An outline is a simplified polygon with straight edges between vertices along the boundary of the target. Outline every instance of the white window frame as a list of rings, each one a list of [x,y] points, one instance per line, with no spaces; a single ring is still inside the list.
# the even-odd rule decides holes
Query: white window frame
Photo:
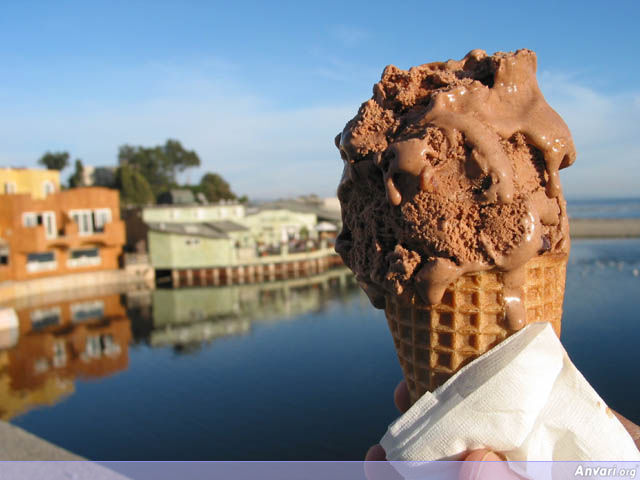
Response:
[[[101,228],[104,232],[104,226],[108,223],[112,223],[112,213],[110,208],[101,208],[93,210],[93,225],[97,228]],[[98,219],[101,218],[99,214],[106,214],[104,222],[100,226]]]
[[[51,181],[46,179],[43,183],[43,191],[44,197],[46,197],[54,193],[55,193],[55,184]]]
[[[45,235],[47,239],[52,239],[57,237],[57,230],[56,217],[55,212],[51,211],[42,212],[42,222],[44,226],[45,230]]]
[[[80,323],[91,320],[99,319],[104,316],[105,306],[103,301],[99,300],[94,301],[75,303],[71,305],[72,323]],[[77,318],[79,312],[85,312],[89,311],[93,312],[99,310],[101,315],[82,318]]]
[[[43,319],[54,315],[58,318],[57,322],[51,325],[51,326],[60,324],[62,318],[61,315],[61,311],[60,307],[54,307],[34,310],[30,313],[30,317],[32,328],[38,329],[38,323],[42,321]]]
[[[49,362],[47,358],[42,357],[37,359],[34,363],[34,373],[39,374],[45,373],[45,372],[49,370]]]
[[[100,337],[100,335],[87,335],[85,342],[85,350],[84,354],[89,358],[98,358],[102,356],[102,347]]]
[[[66,366],[67,362],[66,344],[64,340],[56,340],[53,346],[53,356],[52,363],[54,368],[60,368]]]
[[[38,214],[35,212],[24,212],[22,215],[22,225],[25,227],[29,228],[36,227],[38,226],[37,219]],[[28,220],[31,219],[30,221]]]
[[[69,250],[69,256],[67,260],[67,266],[71,268],[87,267],[100,265],[102,260],[101,257],[100,247],[87,246],[87,247]],[[74,250],[90,250],[94,249],[98,251],[98,255],[94,257],[86,257],[72,258],[70,253]]]
[[[5,182],[4,187],[4,193],[7,194],[15,194],[17,189],[16,183],[14,182]]]
[[[54,259],[50,261],[46,262],[31,262],[27,261],[26,268],[28,273],[35,273],[47,271],[56,270],[58,265],[55,251],[52,251]]]
[[[88,209],[76,209],[69,211],[69,217],[77,224],[78,228],[78,235],[82,236],[86,236],[93,235],[93,214],[92,210]],[[78,216],[78,219],[86,218],[88,223],[89,230],[85,230],[82,228],[82,222],[76,219],[75,216]]]
[[[102,334],[101,337],[102,350],[105,355],[111,357],[118,356],[121,352],[121,348],[119,344],[114,341],[113,335],[109,334]]]
[[[55,212],[51,211],[46,211],[44,212],[24,212],[22,215],[22,223],[24,227],[29,228],[36,227],[40,225],[44,225],[45,234],[46,238],[57,238],[57,228]],[[41,220],[41,224],[38,223],[39,216]],[[51,223],[47,223],[49,219]]]

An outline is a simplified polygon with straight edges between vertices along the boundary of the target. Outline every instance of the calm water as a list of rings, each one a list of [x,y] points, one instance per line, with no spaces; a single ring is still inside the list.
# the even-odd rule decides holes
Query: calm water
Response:
[[[391,392],[402,376],[382,312],[373,309],[345,272],[294,283],[212,289],[160,290],[152,293],[132,292],[126,295],[104,292],[74,299],[41,300],[40,305],[17,305],[22,328],[18,344],[3,351],[0,390],[3,418],[85,457],[104,460],[253,459],[361,459],[368,447],[377,441],[396,415]],[[611,407],[640,423],[640,384],[636,367],[640,364],[640,240],[575,241],[570,262],[562,340],[577,366]],[[29,329],[35,317],[40,330]]]

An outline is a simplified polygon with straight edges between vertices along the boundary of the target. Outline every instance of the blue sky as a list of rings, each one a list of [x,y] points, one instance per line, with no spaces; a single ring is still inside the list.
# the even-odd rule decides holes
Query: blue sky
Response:
[[[3,2],[0,12],[0,165],[33,166],[45,150],[67,150],[90,166],[115,164],[119,144],[156,145],[175,137],[200,154],[203,168],[188,173],[183,180],[198,181],[204,170],[222,173],[237,193],[259,199],[313,192],[332,196],[343,168],[332,138],[356,112],[388,63],[404,68],[427,62],[462,57],[474,47],[493,51],[529,48],[538,53],[538,78],[548,102],[566,119],[578,147],[578,162],[561,173],[567,197],[638,196],[640,149],[636,142],[640,132],[640,64],[638,60],[640,8],[633,2],[528,2],[389,2],[196,2],[180,1],[74,2],[13,2]]]

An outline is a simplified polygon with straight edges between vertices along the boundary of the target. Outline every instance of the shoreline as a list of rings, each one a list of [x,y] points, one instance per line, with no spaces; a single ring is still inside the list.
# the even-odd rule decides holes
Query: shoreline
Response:
[[[570,218],[569,223],[571,237],[575,239],[584,238],[629,238],[640,237],[640,219],[608,219]]]
[[[118,270],[83,273],[16,282],[8,282],[0,284],[0,305],[13,301],[19,298],[37,295],[54,295],[58,292],[90,286],[94,288],[104,288],[111,285],[132,287],[145,284],[146,276],[132,269],[122,268]],[[609,219],[587,218],[569,218],[571,239],[607,239],[640,238],[640,218]],[[184,281],[180,281],[179,273],[176,269],[170,278],[171,283],[189,285],[198,283],[186,272]],[[246,272],[244,266],[233,266],[237,271],[238,283],[245,283],[245,272],[252,278],[253,268]],[[290,275],[294,277],[310,273],[300,268],[294,268]],[[288,260],[299,260],[309,257],[305,255],[293,254]],[[258,263],[270,264],[269,259],[261,258]],[[193,269],[201,275],[206,269]],[[212,277],[212,283],[223,284],[227,282],[215,282]],[[153,289],[155,283],[148,286]],[[226,270],[233,270],[230,265]],[[317,254],[310,256],[314,258]]]

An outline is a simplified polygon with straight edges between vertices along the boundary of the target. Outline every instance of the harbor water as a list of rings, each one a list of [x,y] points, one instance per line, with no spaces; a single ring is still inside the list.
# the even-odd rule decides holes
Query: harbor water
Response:
[[[79,455],[100,460],[358,460],[381,437],[389,423],[398,415],[392,400],[392,391],[402,376],[383,313],[373,308],[346,269],[337,269],[316,277],[256,285],[119,292],[75,292],[69,297],[32,299],[14,305],[20,323],[18,335],[6,339],[0,355],[0,414],[3,418]],[[621,240],[574,240],[568,272],[562,340],[571,358],[610,407],[640,424],[640,387],[637,370],[639,363],[640,239]]]

